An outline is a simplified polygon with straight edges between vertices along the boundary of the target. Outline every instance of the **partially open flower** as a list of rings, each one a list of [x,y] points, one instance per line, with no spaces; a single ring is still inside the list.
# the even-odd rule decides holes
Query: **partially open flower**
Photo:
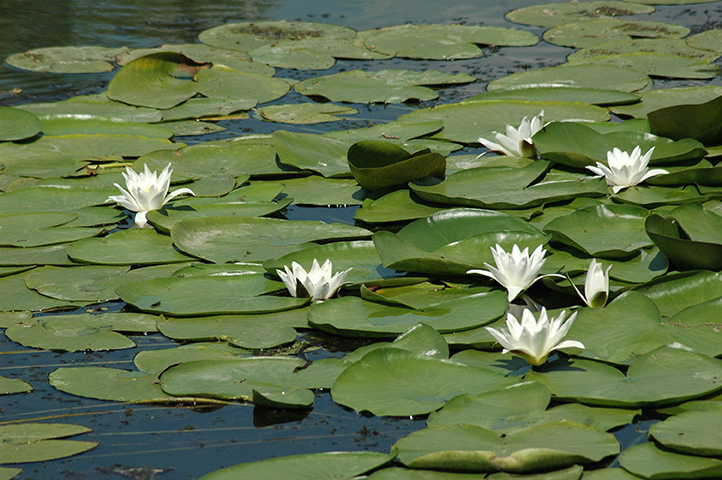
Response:
[[[503,346],[502,354],[511,352],[521,356],[531,365],[540,366],[546,362],[551,352],[558,349],[574,347],[584,349],[584,345],[580,342],[572,340],[563,340],[576,318],[575,311],[565,323],[566,311],[561,312],[558,318],[548,319],[546,309],[542,308],[537,322],[531,310],[525,310],[522,315],[521,325],[513,314],[507,314],[506,324],[507,328],[500,331],[490,327],[485,327],[488,332]]]
[[[643,155],[641,155],[641,148],[638,146],[633,149],[631,154],[624,152],[617,148],[607,152],[608,166],[600,162],[596,162],[596,167],[589,166],[585,167],[599,176],[604,176],[608,185],[612,187],[614,194],[625,188],[635,186],[652,177],[668,173],[668,171],[661,169],[648,170],[647,166],[654,150],[654,146]]]
[[[332,276],[332,262],[328,258],[321,267],[315,258],[312,263],[312,267],[308,273],[301,265],[294,261],[290,270],[288,266],[284,265],[285,272],[280,270],[275,270],[286,286],[292,296],[302,298],[310,298],[314,301],[324,300],[329,298],[335,294],[345,281],[346,277],[352,268],[339,272]]]
[[[193,191],[188,188],[181,188],[168,194],[172,172],[170,162],[158,176],[156,171],[151,172],[146,164],[143,172],[139,174],[128,166],[123,174],[126,181],[126,190],[118,184],[113,184],[122,192],[121,196],[109,196],[106,202],[114,201],[131,211],[136,212],[134,223],[140,227],[145,227],[147,223],[146,216],[147,212],[160,209],[168,202],[177,196],[185,194],[195,195]]]
[[[493,278],[508,290],[508,301],[512,301],[522,292],[538,280],[547,276],[558,276],[554,274],[537,276],[545,261],[546,250],[540,244],[530,256],[526,246],[523,251],[519,249],[518,245],[514,244],[511,253],[507,253],[498,243],[495,248],[491,248],[495,263],[497,268],[485,263],[489,271],[477,269],[467,270],[467,274],[479,274]]]
[[[483,138],[477,140],[491,151],[500,152],[508,156],[536,158],[536,149],[533,144],[532,139],[533,135],[542,129],[544,125],[543,118],[544,113],[542,110],[539,115],[534,117],[529,121],[528,117],[524,117],[518,130],[510,125],[506,125],[506,135],[493,131],[496,143]]]
[[[600,308],[605,306],[608,298],[609,288],[609,272],[613,265],[609,265],[606,270],[603,270],[602,264],[595,259],[592,259],[585,280],[585,292],[583,296],[572,282],[572,284],[579,295],[589,307],[596,307]]]

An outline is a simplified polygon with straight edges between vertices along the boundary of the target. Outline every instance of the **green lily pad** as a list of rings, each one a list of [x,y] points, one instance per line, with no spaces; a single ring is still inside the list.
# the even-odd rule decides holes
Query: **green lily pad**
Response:
[[[341,38],[350,39],[356,36],[356,31],[346,27],[330,24],[309,22],[266,21],[226,24],[206,30],[200,33],[199,38],[200,42],[219,48],[248,52],[257,48],[274,43],[280,40],[291,39],[299,40],[305,38]]]
[[[69,268],[65,267],[46,266],[33,270],[25,279],[27,286],[46,296],[62,300],[75,301],[85,301],[101,303],[119,298],[115,291],[118,278],[127,272],[130,267],[126,265],[113,267],[99,266],[82,266]]]
[[[653,83],[647,75],[627,69],[603,65],[586,65],[564,64],[556,67],[549,67],[513,74],[490,82],[487,86],[489,91],[527,85],[546,86],[560,85],[610,89],[626,92],[634,92],[644,89]],[[545,108],[545,120],[551,120]]]
[[[476,209],[455,209],[440,212],[411,223],[395,234],[385,231],[375,233],[373,239],[383,265],[387,268],[425,273],[429,275],[463,275],[471,268],[484,268],[484,262],[492,263],[494,260],[490,249],[498,243],[508,251],[515,242],[520,248],[529,247],[533,248],[549,240],[541,231],[522,220],[500,212]]]
[[[8,394],[23,393],[27,393],[32,391],[33,387],[29,384],[18,378],[11,379],[6,377],[0,377],[0,394],[4,395]]]
[[[648,114],[653,111],[678,105],[697,105],[706,103],[722,95],[722,87],[712,86],[704,86],[702,87],[691,87],[669,88],[640,92],[640,102],[633,105],[613,106],[609,108],[616,114],[646,119]]]
[[[9,265],[16,266],[53,265],[78,265],[69,259],[66,252],[69,244],[61,244],[59,245],[52,245],[45,247],[24,248],[10,247],[0,247],[0,266],[5,266]]]
[[[670,478],[683,478],[687,479],[700,478],[713,478],[722,474],[722,460],[715,458],[710,458],[676,453],[660,449],[652,441],[638,445],[634,445],[622,452],[619,458],[620,465],[626,470],[635,475],[635,478],[659,479]]]
[[[142,136],[150,138],[168,139],[173,136],[173,132],[165,126],[153,124],[145,124],[134,122],[104,119],[93,117],[88,118],[80,115],[45,115],[41,116],[43,135],[90,135],[94,134],[127,135]]]
[[[363,60],[385,59],[390,57],[368,49],[353,39],[328,37],[309,37],[311,38],[281,40],[272,44],[259,47],[249,52],[254,61],[263,63],[280,68],[303,70],[324,70],[332,67],[335,63],[335,58]]]
[[[180,250],[215,263],[261,261],[271,258],[275,258],[300,249],[315,246],[314,241],[349,240],[368,238],[370,232],[365,229],[338,224],[329,224],[313,221],[290,221],[268,218],[250,218],[210,217],[184,220],[175,224],[171,231],[173,242]]]
[[[722,128],[719,124],[722,120],[722,95],[705,103],[694,105],[677,105],[649,112],[648,119],[653,132],[658,135],[674,139],[687,138],[692,138],[704,144],[714,145],[722,143]]]
[[[345,356],[344,360],[348,362],[356,362],[371,351],[387,347],[406,350],[439,359],[448,359],[449,355],[449,347],[443,337],[432,327],[424,323],[418,323],[399,336],[392,342],[378,342],[359,348]]]
[[[92,430],[82,426],[66,424],[27,423],[0,425],[0,463],[7,464],[35,462],[42,462],[72,456],[89,450],[97,446],[98,442],[71,441],[58,439],[88,432]]]
[[[294,205],[331,206],[349,206],[361,204],[368,192],[357,184],[356,179],[336,178],[325,178],[319,175],[310,175],[303,177],[283,179],[278,180],[283,187],[283,191],[279,196],[279,203],[285,200],[292,200]]]
[[[558,85],[540,86],[525,85],[503,89],[499,89],[482,93],[469,98],[467,101],[508,100],[566,102],[579,102],[603,106],[628,104],[638,102],[639,95],[613,90],[597,88],[588,88],[570,85]]]
[[[611,18],[599,18],[586,21],[557,26],[545,32],[543,38],[548,42],[556,45],[580,48],[588,47],[601,43],[619,39],[619,40],[635,38],[682,38],[689,34],[690,30],[685,27],[667,23],[650,21],[626,20]]]
[[[360,221],[368,223],[389,223],[413,220],[426,217],[433,214],[450,208],[432,206],[426,204],[408,189],[400,189],[385,195],[376,200],[368,198],[362,203],[362,207],[355,212],[354,219]]]
[[[0,107],[0,141],[12,141],[21,140],[33,137],[39,133],[42,128],[42,123],[35,114],[19,109],[7,107]]]
[[[645,230],[650,238],[665,254],[673,265],[682,270],[697,269],[703,269],[718,270],[722,269],[722,244],[715,242],[708,242],[690,239],[680,227],[674,218],[665,217],[652,213],[645,222]]]
[[[103,228],[95,228],[97,229],[64,226],[71,221],[76,219],[77,215],[73,213],[31,213],[27,214],[4,215],[0,216],[0,246],[35,247],[60,243],[65,243],[95,236],[103,232]]]
[[[496,432],[472,425],[451,425],[424,429],[413,433],[400,440],[394,445],[399,451],[399,461],[409,467],[439,469],[466,472],[487,472],[502,471],[520,473],[528,473],[568,467],[577,464],[591,464],[619,452],[620,447],[613,435],[572,422],[560,421],[530,428],[517,433],[501,436]]]
[[[671,417],[650,427],[650,436],[665,447],[680,453],[708,457],[720,456],[722,452],[719,447],[720,427],[720,410],[709,410],[707,411],[689,411]]]
[[[436,359],[425,355],[394,348],[382,348],[370,352],[357,362],[345,369],[335,382],[331,390],[333,401],[359,411],[368,411],[376,415],[404,416],[425,414],[441,408],[449,399],[461,394],[480,394],[517,383],[516,379],[506,377],[502,374],[445,360]]]
[[[722,53],[722,36],[718,30],[712,29],[687,37],[685,40],[688,45],[693,48],[711,51],[715,53]]]
[[[213,123],[194,120],[188,120],[186,121],[176,121],[166,122],[162,125],[171,131],[176,137],[183,136],[192,136],[212,134],[227,130],[227,128]]]
[[[394,467],[378,470],[368,477],[371,480],[480,480],[484,479],[495,480],[580,480],[583,470],[582,466],[576,465],[570,468],[539,474],[510,474],[503,472],[499,472],[491,474],[468,473],[462,473]]]
[[[362,187],[370,191],[404,185],[411,181],[428,176],[443,178],[445,174],[446,160],[442,155],[425,150],[412,154],[392,143],[378,140],[365,140],[351,145],[347,153],[349,167],[354,177]]]
[[[141,372],[153,373],[157,375],[171,366],[185,362],[197,360],[226,360],[241,357],[252,356],[252,351],[231,346],[227,343],[223,342],[214,341],[212,342],[196,342],[176,347],[151,350],[144,350],[140,352],[134,357],[133,361],[135,365]]]
[[[568,56],[567,59],[570,62],[575,62],[593,57],[625,54],[634,53],[655,53],[673,55],[681,57],[679,60],[686,59],[692,59],[714,61],[720,55],[688,45],[689,42],[683,39],[664,38],[660,39],[654,38],[644,38],[646,39],[619,40],[597,44],[580,50]]]
[[[357,109],[332,104],[300,103],[302,104],[276,105],[262,107],[257,110],[257,115],[264,120],[280,123],[299,124],[310,124],[330,122],[343,120],[344,118],[335,115],[351,115],[359,113]]]
[[[607,121],[609,117],[607,111],[599,107],[581,103],[504,100],[494,101],[473,101],[442,105],[427,109],[421,109],[399,117],[399,121],[407,122],[440,120],[444,121],[444,129],[433,137],[440,139],[468,144],[478,144],[478,137],[493,138],[493,131],[504,131],[505,125],[518,126],[522,118],[537,115],[544,109],[545,121],[581,120],[586,121]],[[511,83],[498,88],[515,86]],[[535,79],[528,83],[537,83]],[[540,83],[553,83],[555,82],[537,82]],[[610,75],[608,80],[613,81]]]
[[[129,229],[116,232],[105,237],[85,239],[74,243],[67,250],[68,256],[75,261],[100,265],[144,265],[187,262],[193,258],[183,254],[174,249],[173,242],[168,236],[159,234],[149,229]]]
[[[282,284],[265,278],[262,274],[246,275],[183,277],[162,278],[126,283],[118,287],[117,291],[122,300],[133,305],[141,311],[178,316],[265,313],[297,308],[307,303],[309,299],[269,296],[260,296],[265,293],[278,291],[284,288]]]
[[[288,132],[279,130],[273,133],[273,138],[277,154],[281,163],[297,169],[309,170],[331,178],[337,177],[350,178],[351,176],[346,155],[350,144],[344,141],[326,137],[321,135]]]
[[[158,328],[163,335],[176,340],[210,341],[217,340],[225,341],[234,346],[251,349],[261,349],[272,348],[287,343],[293,342],[296,338],[296,330],[292,327],[297,325],[306,326],[306,311],[302,309],[294,309],[270,314],[238,315],[229,315],[195,318],[176,318],[159,321]]]
[[[137,346],[133,341],[121,334],[111,330],[105,325],[99,325],[97,320],[92,319],[88,322],[78,321],[68,321],[62,316],[21,323],[6,329],[6,335],[12,340],[24,346],[42,349],[74,352],[83,351],[97,351],[127,349]]]
[[[438,94],[428,86],[472,83],[476,78],[463,74],[452,75],[433,70],[427,70],[422,72],[406,70],[381,70],[370,72],[353,70],[327,76],[317,77],[294,84],[294,89],[300,94],[313,97],[320,96],[335,102],[370,103],[402,103],[410,100],[427,101],[437,98]]]
[[[595,18],[623,16],[648,13],[654,12],[655,8],[645,5],[636,5],[632,3],[613,1],[572,2],[536,5],[520,8],[509,12],[505,15],[506,19],[515,23],[545,27],[553,27]]]
[[[298,358],[280,357],[239,357],[231,360],[195,360],[171,367],[161,374],[160,382],[164,391],[176,396],[195,396],[215,398],[226,400],[233,399],[251,401],[254,390],[263,393],[278,393],[294,389],[306,389],[329,388],[346,366],[345,362],[334,359],[327,359],[316,361],[306,368],[300,369],[306,362]]]
[[[68,74],[109,72],[113,70],[116,56],[128,52],[127,47],[115,48],[109,48],[98,46],[66,46],[64,47],[52,47],[40,48],[13,55],[6,59],[7,63],[17,68],[36,72]]]
[[[245,111],[249,110],[255,106],[258,102],[254,99],[247,99],[215,98],[193,97],[174,107],[162,111],[163,121],[167,122],[183,120],[190,120],[205,119],[209,120],[222,119],[227,116],[231,115],[235,118],[247,118]]]
[[[200,480],[229,480],[241,477],[254,478],[273,478],[277,480],[344,480],[358,476],[375,469],[395,458],[395,453],[387,454],[372,452],[327,452],[313,454],[279,457],[261,461],[240,464],[215,471],[203,476]]]
[[[535,183],[544,173],[549,166],[546,161],[537,161],[523,168],[501,167],[482,167],[456,172],[437,185],[432,178],[431,181],[421,180],[410,184],[411,190],[427,202],[438,204],[467,206],[494,209],[526,209],[544,204],[588,196],[593,197],[603,196],[606,192],[606,184],[597,179],[579,175],[575,178],[568,178],[561,181],[552,179]]]
[[[17,107],[39,116],[50,115],[66,115],[99,117],[105,119],[113,119],[143,123],[160,121],[163,117],[161,112],[155,109],[133,106],[111,100],[106,95],[90,95],[73,97],[67,100],[49,103],[36,103],[24,104]]]
[[[44,296],[33,290],[26,287],[25,280],[26,272],[22,272],[17,274],[0,277],[0,290],[4,293],[0,298],[0,311],[49,311],[72,307],[77,308],[85,303],[54,299]]]
[[[421,310],[457,299],[462,299],[480,293],[486,293],[490,291],[489,287],[480,286],[468,287],[454,287],[436,283],[424,282],[405,285],[393,285],[372,289],[362,286],[361,291],[361,299],[393,307],[403,307]]]
[[[704,355],[675,348],[662,347],[640,356],[631,363],[626,375],[615,368],[601,363],[587,360],[560,361],[549,363],[543,370],[530,372],[525,375],[525,380],[542,382],[559,401],[575,401],[592,406],[632,408],[644,408],[675,404],[715,392],[722,388],[716,380],[722,372],[722,361]]]
[[[716,272],[702,270],[670,274],[647,283],[647,284],[636,287],[635,290],[648,296],[657,304],[663,317],[669,318],[687,308],[701,303],[719,298],[720,287],[722,283],[722,275]]]
[[[631,53],[608,55],[602,55],[574,61],[570,64],[579,65],[609,65],[632,70],[656,77],[694,79],[706,79],[718,77],[721,70],[719,66],[706,59],[688,58],[673,54],[635,52]]]
[[[644,228],[645,221],[649,214],[649,210],[629,205],[600,205],[582,208],[573,212],[566,216],[556,218],[547,224],[544,229],[545,233],[552,234],[554,239],[584,252],[593,257],[621,259],[641,249],[652,245]],[[612,239],[608,234],[609,230],[616,232]]]
[[[392,306],[362,300],[356,297],[344,297],[314,304],[308,313],[308,324],[325,331],[344,336],[379,337],[393,337],[402,333],[420,322],[426,323],[441,333],[447,333],[460,330],[465,330],[485,325],[502,316],[506,310],[507,304],[504,293],[496,292],[472,294],[427,307],[416,309],[406,307]]]
[[[15,215],[20,214],[31,214],[41,212],[71,212],[87,206],[103,205],[109,196],[118,192],[116,188],[67,188],[47,186],[22,188],[3,194],[0,198],[0,209],[4,212],[11,212]],[[40,215],[38,219],[44,218]]]
[[[376,31],[364,32],[364,44],[373,51],[404,58],[431,60],[451,60],[475,58],[484,57],[483,51],[476,45],[525,46],[535,45],[538,41],[537,37],[527,32],[506,28],[459,25],[418,25],[406,24],[387,27]]]

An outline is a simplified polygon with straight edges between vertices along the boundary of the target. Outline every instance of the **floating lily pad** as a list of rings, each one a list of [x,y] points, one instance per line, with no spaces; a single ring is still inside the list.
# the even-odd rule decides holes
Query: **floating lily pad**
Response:
[[[159,374],[171,366],[185,362],[197,360],[225,360],[252,355],[252,351],[231,346],[227,343],[223,342],[214,341],[212,342],[195,342],[176,347],[151,350],[144,350],[140,352],[134,357],[133,361],[137,368],[143,372]]]
[[[87,301],[101,303],[119,298],[115,291],[119,278],[129,270],[129,265],[113,267],[97,266],[81,266],[72,268],[48,266],[36,269],[26,276],[26,285],[31,288],[48,297],[72,301]]]
[[[673,106],[680,105],[697,106],[713,100],[722,95],[722,87],[710,86],[703,87],[690,87],[653,90],[641,92],[640,96],[641,102],[635,105],[621,106],[615,106],[611,107],[612,111],[617,114],[632,116],[636,118],[646,118],[650,112]]]
[[[559,401],[575,401],[592,406],[634,408],[643,408],[674,404],[716,392],[722,388],[716,380],[722,372],[722,361],[707,356],[679,349],[661,347],[639,357],[631,363],[626,375],[615,368],[601,363],[586,360],[560,361],[548,364],[543,370],[526,373],[525,380],[542,382]]]
[[[537,115],[544,109],[545,121],[579,120],[586,121],[607,121],[609,117],[607,111],[599,107],[581,103],[504,100],[494,101],[473,101],[442,105],[427,109],[422,109],[400,116],[398,120],[406,122],[440,120],[444,121],[444,129],[433,137],[440,139],[468,144],[478,144],[478,137],[493,138],[493,131],[504,131],[505,125],[518,126],[522,118]],[[533,79],[528,82],[522,82],[518,84],[535,83],[559,83],[557,82],[538,82]],[[514,86],[512,81],[508,85],[498,86],[501,88]],[[609,82],[614,78],[609,75]]]
[[[249,52],[254,61],[263,63],[280,68],[304,70],[324,70],[332,67],[335,63],[335,58],[365,60],[384,59],[389,57],[368,49],[347,38],[315,37],[310,38],[281,40],[272,44],[259,47]]]
[[[174,132],[165,126],[125,121],[104,119],[96,117],[87,117],[80,115],[45,115],[41,116],[43,135],[90,135],[95,134],[128,135],[141,136],[151,138],[170,139]]]
[[[106,119],[113,119],[144,123],[161,121],[162,113],[158,110],[151,108],[137,107],[114,101],[103,95],[88,95],[73,97],[64,101],[48,103],[33,103],[21,105],[16,107],[38,115],[66,115],[100,117]]]
[[[393,337],[402,333],[420,322],[426,323],[441,333],[470,329],[490,323],[503,315],[506,310],[507,303],[502,292],[497,292],[472,294],[424,308],[412,309],[405,307],[383,305],[378,303],[361,300],[356,297],[344,297],[313,305],[308,314],[309,324],[319,329],[343,336]]]
[[[279,203],[285,200],[293,200],[294,205],[333,206],[341,206],[345,207],[361,204],[368,193],[364,188],[359,186],[355,179],[337,178],[325,178],[319,175],[310,175],[303,177],[283,179],[278,180],[283,187],[283,191],[279,196]]]
[[[307,221],[290,221],[268,218],[249,218],[211,217],[185,220],[174,225],[171,231],[172,240],[179,249],[190,254],[216,263],[262,261],[315,245],[312,241],[347,240],[368,238],[370,232],[365,229],[338,224],[327,224],[323,222]]]
[[[366,47],[374,51],[399,57],[432,60],[453,60],[484,57],[483,51],[476,45],[525,46],[535,45],[539,39],[532,34],[518,30],[505,28],[456,25],[415,25],[407,24],[388,27],[375,31],[364,32],[364,43]]]
[[[359,110],[349,107],[339,106],[334,104],[300,103],[302,104],[276,105],[262,107],[257,110],[257,114],[264,120],[281,123],[298,124],[312,124],[339,121],[345,119],[335,115],[350,115],[357,114]]]
[[[627,69],[600,65],[586,65],[565,64],[555,67],[549,67],[517,73],[489,82],[486,89],[493,90],[504,89],[526,85],[547,86],[559,85],[609,89],[618,90],[624,92],[635,92],[649,86],[652,82],[647,75]],[[552,120],[545,107],[545,120]]]
[[[371,352],[345,370],[338,378],[332,388],[331,393],[334,401],[359,411],[369,411],[376,415],[403,416],[425,414],[438,409],[455,396],[466,393],[471,394],[478,394],[517,383],[516,379],[506,377],[502,374],[445,360],[434,359],[428,356],[394,348],[382,348]]]
[[[711,53],[707,51],[692,47],[684,39],[662,38],[664,39],[648,38],[643,39],[619,40],[597,44],[580,50],[568,56],[567,59],[570,62],[575,62],[599,56],[604,56],[634,53],[652,53],[672,55],[677,56],[679,60],[688,59],[692,59],[713,61],[720,56],[715,53]]]
[[[20,393],[25,393],[30,392],[34,389],[31,385],[18,378],[11,379],[6,377],[0,377],[0,394],[2,395]]]
[[[89,432],[91,429],[79,425],[63,424],[30,423],[17,423],[0,426],[0,463],[9,464],[35,462],[42,462],[71,456],[87,451],[97,446],[98,442],[91,442],[64,440],[57,439]]]
[[[279,130],[273,133],[273,138],[278,157],[281,163],[297,169],[309,170],[330,178],[341,177],[350,178],[351,176],[346,155],[350,144],[342,140],[335,139],[320,135],[288,132]]]
[[[411,181],[428,176],[433,176],[441,179],[445,176],[446,160],[442,155],[425,150],[412,154],[392,143],[378,140],[365,140],[354,144],[349,149],[347,154],[349,167],[354,177],[362,187],[370,191],[404,185]]]
[[[81,302],[72,302],[63,300],[53,299],[42,295],[33,290],[26,287],[25,280],[26,272],[22,272],[17,274],[0,277],[0,289],[4,293],[0,298],[0,311],[47,311],[66,308],[76,308],[84,304]]]
[[[696,49],[700,49],[713,52],[718,54],[722,52],[722,35],[718,29],[712,29],[690,36],[685,39],[686,43],[691,47]]]
[[[249,478],[273,478],[279,480],[345,480],[375,469],[395,458],[395,453],[387,454],[372,452],[327,452],[314,454],[278,457],[266,460],[235,465],[204,475],[200,480],[229,480],[245,476]]]
[[[720,456],[722,452],[719,447],[720,425],[720,411],[709,410],[707,411],[694,411],[684,412],[667,419],[650,427],[650,436],[665,447],[680,453],[708,457]]]
[[[476,78],[463,74],[452,75],[432,70],[428,70],[421,72],[406,70],[381,70],[370,72],[352,70],[336,74],[314,78],[300,82],[294,85],[296,92],[308,96],[321,96],[335,102],[370,103],[400,103],[412,100],[425,101],[437,98],[439,94],[426,86],[472,83]]]
[[[598,18],[585,21],[557,26],[545,32],[543,38],[550,43],[562,46],[582,48],[593,46],[596,44],[618,39],[620,40],[634,38],[682,38],[689,34],[690,30],[688,28],[672,24],[660,22],[632,20],[623,20],[612,18]]]
[[[99,322],[92,319],[88,322],[78,321],[69,321],[62,317],[51,317],[46,320],[42,319],[34,321],[20,323],[6,330],[6,335],[12,340],[24,346],[42,349],[74,352],[81,351],[96,351],[126,349],[137,346],[133,341],[121,334],[111,330],[108,326],[99,325]]]
[[[368,223],[389,223],[398,222],[423,218],[449,208],[427,205],[408,189],[401,189],[387,194],[376,200],[368,199],[364,201],[361,208],[356,211],[353,219]]]
[[[715,458],[710,458],[676,453],[660,449],[652,441],[638,445],[634,445],[622,452],[619,458],[620,465],[626,470],[634,474],[636,478],[658,479],[665,478],[713,478],[722,474],[722,460]]]
[[[205,135],[220,132],[228,129],[225,127],[208,122],[204,122],[193,120],[189,120],[187,121],[173,121],[163,123],[164,127],[172,131],[175,136],[188,136]]]
[[[714,145],[722,143],[722,128],[720,124],[722,117],[720,113],[722,106],[722,95],[705,103],[694,105],[676,105],[649,112],[648,117],[652,129],[656,134],[677,140],[681,138],[693,138],[705,144]]]
[[[645,5],[638,5],[631,3],[612,1],[572,2],[565,3],[556,3],[537,5],[522,8],[509,12],[505,16],[509,21],[522,24],[544,27],[553,27],[595,18],[623,16],[648,13],[654,12],[655,8]]]
[[[559,84],[548,86],[539,86],[525,85],[505,89],[501,89],[485,92],[471,97],[466,101],[505,100],[580,102],[595,105],[622,105],[637,102],[639,98],[638,95],[619,91],[597,88],[588,88],[570,85],[569,86]]]
[[[344,360],[348,362],[356,362],[371,351],[387,347],[406,350],[439,359],[448,359],[449,355],[449,347],[443,337],[432,327],[424,323],[418,323],[399,336],[392,342],[378,342],[359,348],[345,356]]]
[[[12,141],[21,140],[33,137],[41,131],[42,124],[36,115],[21,109],[6,107],[0,107],[0,141]]]
[[[377,232],[373,238],[383,265],[387,268],[437,275],[443,274],[462,275],[471,268],[484,268],[484,262],[494,262],[490,248],[499,243],[509,251],[515,242],[522,248],[527,246],[533,248],[548,241],[547,237],[539,230],[522,220],[500,212],[474,209],[455,209],[440,212],[423,219],[416,220],[402,229],[396,234],[384,231]]]
[[[211,98],[193,97],[174,107],[162,111],[163,119],[164,122],[195,119],[222,119],[231,114],[234,118],[247,118],[247,114],[244,112],[256,106],[258,100],[252,99]]]
[[[67,249],[68,256],[76,261],[101,265],[150,265],[154,264],[187,262],[193,258],[179,252],[174,248],[172,240],[167,236],[159,234],[150,229],[130,229],[119,231],[102,238],[91,238],[76,242]]]
[[[285,343],[293,342],[296,338],[296,330],[292,327],[298,325],[306,327],[306,311],[302,309],[296,309],[270,314],[238,315],[230,315],[195,318],[182,318],[166,319],[158,323],[159,330],[166,336],[178,340],[209,341],[218,340],[225,341],[234,346],[251,349],[262,349],[275,347]]]
[[[719,298],[719,289],[722,284],[722,275],[716,272],[705,270],[670,274],[637,287],[635,290],[648,296],[657,304],[663,317],[670,317],[689,307]]]
[[[77,215],[73,213],[31,213],[27,214],[4,215],[0,216],[0,246],[35,247],[60,243],[65,243],[95,236],[103,232],[102,227],[97,229],[64,226],[69,222],[76,219]]]
[[[705,269],[718,270],[722,269],[722,244],[689,239],[680,228],[677,222],[672,218],[668,218],[655,214],[651,214],[645,222],[645,229],[650,238],[665,254],[678,269]]]
[[[200,33],[199,40],[204,43],[215,47],[245,52],[286,39],[321,38],[341,38],[350,39],[356,36],[356,32],[349,28],[336,25],[310,22],[266,21],[244,23],[235,23],[223,25],[206,30]]]
[[[65,47],[51,47],[34,49],[7,57],[6,62],[14,67],[35,72],[40,72],[68,74],[109,72],[113,70],[115,57],[128,51],[127,47],[115,48],[107,48],[99,46],[67,46]]]
[[[396,442],[395,446],[399,451],[398,460],[408,467],[438,469],[466,472],[486,472],[503,471],[519,473],[528,473],[568,467],[575,464],[588,464],[597,462],[608,456],[618,454],[620,447],[613,435],[572,422],[562,421],[534,427],[509,435],[502,435],[487,429],[471,425],[451,425],[425,429],[415,432]]]
[[[262,274],[209,277],[180,277],[160,278],[136,282],[126,283],[117,288],[117,292],[123,300],[146,312],[167,314],[177,316],[264,313],[297,308],[307,303],[308,299],[270,296],[260,296],[265,293],[278,291],[283,288],[283,284],[265,278]]]
[[[656,77],[694,79],[706,79],[718,77],[721,70],[719,66],[706,59],[688,58],[673,54],[636,52],[632,53],[596,56],[584,59],[576,60],[570,64],[577,65],[609,65],[632,70]]]
[[[7,266],[7,265],[20,266],[32,266],[40,264],[45,265],[78,265],[69,259],[66,252],[68,244],[61,244],[59,245],[53,245],[45,247],[24,248],[10,247],[0,247],[0,265]]]

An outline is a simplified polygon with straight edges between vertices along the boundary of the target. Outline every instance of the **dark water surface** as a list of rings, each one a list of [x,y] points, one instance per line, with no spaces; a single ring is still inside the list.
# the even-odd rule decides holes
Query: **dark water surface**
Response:
[[[18,465],[24,469],[18,479],[193,479],[225,466],[277,456],[337,450],[368,450],[384,452],[398,439],[425,426],[425,419],[385,418],[361,415],[333,403],[328,392],[318,392],[313,411],[275,411],[236,404],[214,409],[130,405],[79,398],[59,392],[48,384],[47,375],[62,365],[96,365],[135,370],[131,360],[139,350],[173,347],[175,343],[158,334],[133,338],[139,348],[124,351],[101,353],[57,353],[24,348],[2,337],[0,341],[0,375],[27,380],[36,390],[32,393],[0,397],[0,422],[45,421],[74,423],[90,427],[94,430],[75,439],[100,442],[96,449],[74,457],[43,463]],[[543,29],[510,24],[502,15],[509,10],[541,2],[530,0],[497,1],[467,0],[428,1],[408,0],[304,0],[249,1],[233,0],[103,0],[0,0],[0,58],[37,47],[76,45],[151,47],[167,43],[196,42],[199,31],[224,23],[259,20],[300,20],[336,23],[360,30],[405,23],[455,23],[519,28],[541,36]],[[477,83],[442,91],[440,99],[415,106],[351,105],[361,112],[351,120],[316,126],[287,126],[251,119],[222,122],[230,130],[211,136],[180,139],[188,144],[250,133],[269,133],[276,129],[315,132],[358,127],[389,121],[414,109],[460,100],[483,91],[488,81],[514,72],[562,63],[571,50],[542,42],[533,47],[488,50],[486,58],[453,62],[417,62],[397,59],[376,62],[340,61],[329,71],[299,72],[280,69],[277,76],[300,79],[351,69],[411,68],[470,74],[480,79]],[[115,73],[80,75],[33,74],[2,65],[0,69],[0,105],[61,100],[73,95],[96,93],[105,89]],[[673,22],[699,30],[717,27],[722,19],[721,2],[688,6],[658,7],[657,12],[639,19]],[[353,209],[293,209],[286,216],[292,219],[319,219],[352,223]],[[647,421],[618,434],[624,445],[646,440]],[[320,351],[308,357],[340,356],[357,345],[344,345],[339,352]],[[292,92],[278,102],[308,101]],[[666,87],[710,82],[668,81]],[[9,93],[14,89],[22,89],[22,94]]]

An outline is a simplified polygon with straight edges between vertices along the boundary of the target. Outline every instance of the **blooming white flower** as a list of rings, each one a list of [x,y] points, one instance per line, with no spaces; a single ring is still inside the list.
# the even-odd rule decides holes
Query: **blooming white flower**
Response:
[[[572,284],[579,295],[589,307],[605,307],[608,298],[609,288],[609,272],[613,265],[609,265],[605,271],[603,270],[602,263],[597,261],[596,259],[592,259],[586,275],[585,284],[585,292],[583,296],[572,282]]]
[[[136,212],[135,219],[135,224],[140,227],[145,227],[147,223],[146,212],[162,208],[167,202],[180,195],[185,194],[195,195],[193,191],[188,188],[181,188],[168,194],[172,172],[170,162],[158,176],[156,171],[151,172],[146,164],[142,173],[138,174],[128,166],[123,174],[126,181],[126,190],[117,183],[113,184],[123,193],[119,196],[109,196],[106,202],[114,201],[131,211]]]
[[[566,311],[562,311],[559,317],[549,320],[545,308],[541,309],[538,322],[530,310],[525,310],[522,315],[521,325],[513,314],[507,314],[506,324],[507,328],[500,331],[490,327],[484,327],[503,347],[502,354],[510,352],[520,355],[530,364],[536,366],[544,364],[551,352],[558,349],[574,347],[585,349],[584,345],[580,341],[570,340],[562,340],[575,321],[577,312],[573,313],[565,323]]]
[[[600,162],[596,162],[596,167],[590,166],[585,167],[599,176],[604,176],[608,185],[611,186],[615,194],[625,188],[635,186],[652,177],[669,173],[663,169],[657,169],[649,170],[647,166],[654,150],[654,146],[643,155],[641,155],[641,148],[638,146],[633,149],[631,155],[616,148],[611,151],[607,152],[608,167]]]
[[[490,249],[495,260],[496,268],[484,262],[489,271],[477,269],[468,270],[466,274],[479,274],[493,278],[508,290],[508,302],[514,300],[521,292],[525,290],[538,280],[547,276],[564,276],[555,274],[537,276],[545,261],[546,250],[540,244],[530,256],[528,252],[528,246],[521,251],[517,244],[513,244],[512,252],[508,253],[498,244]]]
[[[506,135],[493,131],[495,139],[498,143],[493,142],[483,138],[479,138],[478,141],[490,150],[503,153],[508,156],[534,158],[536,155],[536,149],[533,144],[532,139],[533,135],[542,129],[544,125],[543,119],[544,111],[542,110],[538,116],[533,117],[530,122],[527,117],[524,117],[518,129],[506,124]]]
[[[277,269],[276,271],[286,286],[292,296],[306,298],[310,297],[313,301],[324,300],[329,298],[334,295],[344,282],[352,267],[342,272],[338,272],[332,276],[332,262],[328,258],[321,267],[316,259],[314,259],[309,273],[299,264],[294,261],[290,270],[288,266],[284,265],[285,272]]]

